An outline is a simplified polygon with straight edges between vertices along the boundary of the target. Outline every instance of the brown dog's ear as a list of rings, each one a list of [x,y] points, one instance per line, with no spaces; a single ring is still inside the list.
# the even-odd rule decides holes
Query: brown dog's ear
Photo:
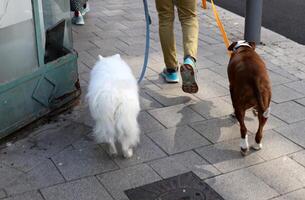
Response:
[[[254,42],[248,42],[250,46],[254,49],[256,48],[256,43]]]
[[[236,46],[237,42],[233,42],[228,48],[229,51],[233,51],[233,48]]]

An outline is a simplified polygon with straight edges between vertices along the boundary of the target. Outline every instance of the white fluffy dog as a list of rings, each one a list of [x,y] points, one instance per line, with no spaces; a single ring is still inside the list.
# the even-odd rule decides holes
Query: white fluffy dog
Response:
[[[99,56],[99,60],[95,65],[91,72],[90,80],[87,97],[91,114],[96,123],[94,129],[94,134],[97,141],[103,143],[107,143],[109,147],[109,153],[114,156],[118,154],[116,143],[121,145],[123,156],[126,158],[130,158],[133,154],[133,149],[139,142],[139,136],[140,132],[137,120],[137,117],[140,111],[138,88],[137,82],[129,66],[121,59],[119,54],[109,57],[105,57]]]

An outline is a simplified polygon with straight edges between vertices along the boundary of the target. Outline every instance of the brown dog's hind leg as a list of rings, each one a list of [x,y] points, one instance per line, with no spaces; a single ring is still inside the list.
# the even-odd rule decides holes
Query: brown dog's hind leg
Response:
[[[255,137],[255,141],[254,145],[251,146],[252,148],[256,150],[260,150],[262,147],[263,130],[264,125],[266,124],[267,118],[264,117],[262,113],[258,113],[259,126]]]
[[[244,122],[245,114],[245,110],[237,109],[235,109],[235,113],[236,117],[239,122],[240,126],[241,137],[240,146],[241,150],[241,154],[245,156],[246,155],[247,155],[249,149],[247,133],[247,129]]]

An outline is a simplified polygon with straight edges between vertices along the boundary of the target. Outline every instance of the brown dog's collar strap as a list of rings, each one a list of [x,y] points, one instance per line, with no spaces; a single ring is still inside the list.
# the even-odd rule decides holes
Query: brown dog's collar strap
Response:
[[[236,52],[238,48],[244,46],[252,48],[252,47],[249,43],[244,40],[240,40],[240,42],[239,40],[235,46],[234,45],[233,52]]]

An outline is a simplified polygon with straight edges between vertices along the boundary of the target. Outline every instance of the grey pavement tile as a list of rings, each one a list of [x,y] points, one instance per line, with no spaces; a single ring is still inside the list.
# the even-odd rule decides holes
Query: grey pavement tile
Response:
[[[98,143],[95,139],[93,133],[90,133],[82,137],[78,140],[76,142],[72,143],[72,146],[76,149],[80,149],[85,148],[91,146],[91,147],[97,145]]]
[[[277,85],[279,86],[274,86],[272,89],[272,100],[277,103],[285,102],[288,101],[303,98],[305,94],[302,94],[293,90],[293,89],[287,87],[283,85]]]
[[[159,108],[163,107],[160,103],[144,92],[144,90],[142,91],[140,91],[140,104],[141,110],[149,110],[157,108]]]
[[[191,104],[189,106],[190,108],[198,113],[204,117],[204,118],[209,119],[227,116],[233,113],[233,108],[231,104],[230,104],[226,101],[220,98],[215,98],[211,99],[203,100],[197,103]]]
[[[224,78],[224,77],[217,73],[213,71],[211,70],[213,69],[199,69],[197,75],[197,77],[198,81],[202,82],[202,84],[207,83],[214,81],[223,80]],[[200,85],[201,87],[201,83]]]
[[[146,162],[167,156],[151,139],[144,135],[141,135],[140,142],[137,147],[134,148],[134,154],[132,158],[126,159],[121,157],[117,157],[113,160],[121,167],[119,168],[124,168],[135,165],[141,163]]]
[[[6,196],[6,192],[2,189],[0,189],[0,199],[7,197]]]
[[[305,128],[305,121],[303,121],[289,125],[285,127],[275,129],[276,131],[280,133],[287,138],[291,140],[304,148],[305,148],[305,141],[304,137],[305,131],[304,126]]]
[[[75,41],[73,44],[74,48],[78,50],[78,52],[83,51],[95,49],[99,48],[98,47],[98,46],[89,41],[85,41],[83,40],[81,41]]]
[[[193,128],[203,136],[213,143],[221,142],[222,141],[240,138],[240,128],[231,118],[227,117],[225,118],[220,118],[208,120],[200,122],[196,122],[189,125]]]
[[[240,170],[236,171],[226,174],[222,175],[206,180],[207,183],[226,200],[265,200],[269,199],[278,195],[278,193],[273,189],[257,177],[245,169]]]
[[[2,199],[5,200],[44,200],[41,195],[38,192],[34,191],[30,191],[32,192],[28,192],[14,196],[8,198]]]
[[[262,180],[267,184],[274,189],[279,193],[282,194],[293,191],[297,189],[303,188],[305,185],[305,168],[297,163],[291,159],[285,156],[274,160],[270,161],[248,168],[249,171]]]
[[[165,151],[169,154],[172,154],[190,150],[196,148],[206,145],[210,144],[210,142],[203,137],[188,126],[184,126],[186,127],[177,127],[149,133],[148,136],[155,142]]]
[[[172,127],[178,126],[182,126],[192,122],[201,121],[205,119],[184,104],[179,104],[181,105],[171,106],[169,107],[156,109],[148,111],[152,116],[158,120],[165,126],[169,128]]]
[[[264,160],[254,153],[250,153],[250,154],[246,156],[242,156],[240,152],[239,139],[228,141],[227,141],[204,147],[195,150],[197,151],[200,155],[210,163],[214,165],[217,169],[224,173],[250,166],[264,161]],[[248,142],[251,144],[251,141]]]
[[[206,99],[210,99],[216,97],[224,96],[229,94],[229,90],[221,85],[215,82],[207,82],[204,80],[198,80],[199,89],[198,92],[199,93],[193,94],[197,97],[204,100]]]
[[[291,80],[283,76],[281,76],[281,75],[271,71],[268,71],[268,74],[270,78],[271,83],[273,86],[278,85],[285,83],[291,82]]]
[[[40,150],[41,154],[45,156],[46,157],[50,157],[63,150],[63,149],[79,139],[83,136],[88,134],[91,130],[91,129],[84,125],[68,121],[61,121],[57,123],[57,127],[55,127],[51,129],[43,131],[37,131],[40,133],[33,136],[28,140],[33,144],[30,148],[36,150]]]
[[[198,155],[192,151],[182,153],[173,155],[173,156],[168,157],[153,161],[147,164],[149,164],[163,179],[167,178],[191,171],[193,171],[196,175],[202,179],[203,179],[215,176],[221,173],[218,170],[208,163]]]
[[[0,164],[0,178],[1,176],[0,183],[0,188],[4,188],[7,184],[8,183],[13,180],[14,180],[23,174],[22,172],[11,167],[5,166],[7,165]]]
[[[288,102],[277,104],[272,106],[272,114],[284,121],[288,123],[292,123],[300,121],[305,119],[305,107],[301,105],[291,101],[289,102]]]
[[[100,146],[96,145],[85,148],[75,149],[67,149],[56,155],[52,159],[60,171],[67,180],[71,180],[79,178],[98,174],[112,170],[119,169],[103,149]]]
[[[301,147],[292,142],[281,135],[272,130],[269,130],[264,132],[263,137],[262,144],[263,142],[263,148],[259,151],[255,152],[265,160],[268,160],[280,157],[281,156],[290,154],[298,151],[302,149]]]
[[[64,182],[64,180],[54,165],[50,160],[49,160],[45,162],[35,167],[35,168],[30,171],[19,176],[19,177],[8,182],[4,188],[7,192],[9,195],[16,194],[24,193],[25,192],[35,190]]]
[[[77,110],[73,110],[70,112],[60,116],[60,117],[64,119],[73,121],[78,123],[81,124],[85,125],[89,127],[93,127],[95,123],[94,119],[92,118],[90,113],[89,106],[85,106],[82,108]]]
[[[42,194],[46,200],[113,200],[113,198],[107,192],[95,177],[88,177],[90,178],[86,178],[75,181],[62,184],[43,189],[41,190]]]
[[[295,101],[298,102],[298,103],[303,105],[304,107],[305,105],[305,98],[300,99]]]
[[[139,125],[142,132],[143,133],[145,133],[160,130],[164,129],[165,127],[161,124],[148,113],[145,111],[141,111],[139,115],[138,120]]]
[[[199,99],[194,96],[190,94],[184,93],[180,87],[176,88],[172,88],[159,90],[157,91],[149,90],[148,89],[146,93],[163,105],[166,106],[171,106],[186,103],[199,101]]]
[[[150,183],[157,181],[161,179],[149,166],[145,164],[140,164],[142,165],[132,166],[134,167],[125,168],[120,170],[97,176],[100,181],[116,200],[128,200],[127,196],[124,193],[125,190],[141,186]]]
[[[291,158],[297,162],[305,167],[305,150],[298,152],[291,155],[290,154],[290,158]]]
[[[284,195],[273,199],[271,200],[304,200],[305,194],[305,189],[300,189]]]
[[[305,80],[301,80],[303,81],[298,81],[285,84],[284,85],[295,90],[300,93],[305,94]]]

